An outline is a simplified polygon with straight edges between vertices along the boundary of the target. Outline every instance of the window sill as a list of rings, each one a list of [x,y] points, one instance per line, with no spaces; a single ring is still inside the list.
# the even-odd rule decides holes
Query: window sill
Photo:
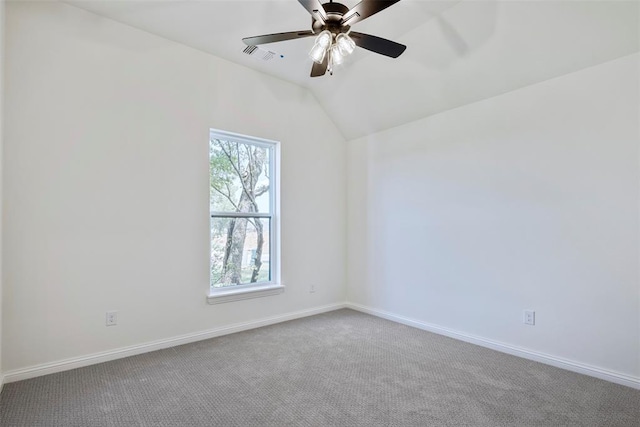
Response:
[[[275,295],[283,293],[285,286],[276,284],[262,286],[245,289],[236,289],[220,291],[214,291],[210,292],[207,298],[208,304],[217,304],[253,298]]]

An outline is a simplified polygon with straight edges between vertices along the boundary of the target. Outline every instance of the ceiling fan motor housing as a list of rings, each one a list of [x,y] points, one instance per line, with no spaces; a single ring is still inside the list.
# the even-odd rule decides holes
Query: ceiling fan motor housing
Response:
[[[327,18],[325,23],[312,17],[312,31],[315,33],[319,33],[325,30],[330,31],[334,36],[340,33],[344,33],[349,32],[350,26],[342,24],[342,16],[349,11],[348,7],[340,3],[329,2],[322,5],[324,9]]]

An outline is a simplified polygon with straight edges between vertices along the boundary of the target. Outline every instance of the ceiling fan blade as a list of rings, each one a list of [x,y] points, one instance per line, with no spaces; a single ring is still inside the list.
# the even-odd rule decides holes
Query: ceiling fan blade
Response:
[[[344,15],[342,19],[342,23],[350,26],[371,16],[391,6],[401,0],[363,0],[357,4],[346,13]]]
[[[271,43],[301,38],[310,37],[315,35],[312,31],[308,31],[298,31],[281,33],[277,33],[265,35],[256,36],[244,38],[242,40],[246,45],[250,46],[254,46]]]
[[[406,46],[386,39],[371,35],[352,31],[348,34],[353,40],[357,46],[379,54],[394,58],[396,58],[402,54],[406,50]]]
[[[312,17],[321,21],[325,23],[327,18],[326,13],[322,5],[319,0],[298,0],[301,5],[310,13]]]
[[[318,77],[322,76],[326,73],[328,66],[328,59],[329,55],[327,54],[324,59],[322,63],[320,64],[313,62],[313,64],[310,77]]]

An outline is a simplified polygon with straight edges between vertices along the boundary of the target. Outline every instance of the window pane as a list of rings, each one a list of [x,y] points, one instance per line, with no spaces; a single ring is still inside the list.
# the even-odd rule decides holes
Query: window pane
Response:
[[[270,257],[270,218],[233,218],[227,217],[221,218],[211,218],[211,284],[215,288],[244,284],[267,282],[271,280]]]
[[[270,160],[271,150],[263,146],[211,138],[210,143],[210,189],[211,211],[220,212],[240,212],[251,213],[255,212],[270,213]]]

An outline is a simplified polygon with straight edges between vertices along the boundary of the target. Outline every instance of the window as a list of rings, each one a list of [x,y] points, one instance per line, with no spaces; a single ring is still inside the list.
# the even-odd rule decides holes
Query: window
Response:
[[[210,287],[209,303],[215,303],[279,293],[284,289],[278,279],[278,222],[277,218],[278,198],[278,143],[257,138],[211,130],[209,143],[210,161]]]

